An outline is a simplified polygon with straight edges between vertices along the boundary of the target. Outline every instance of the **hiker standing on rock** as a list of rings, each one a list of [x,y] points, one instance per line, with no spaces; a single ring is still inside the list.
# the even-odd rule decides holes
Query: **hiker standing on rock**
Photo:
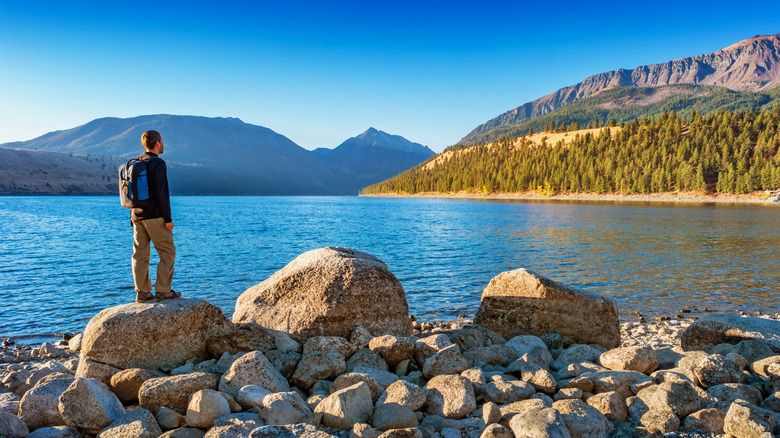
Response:
[[[132,261],[133,276],[136,293],[136,302],[144,302],[154,299],[172,299],[181,297],[181,293],[172,290],[171,286],[174,269],[175,248],[172,230],[175,226],[172,220],[166,163],[159,157],[164,151],[164,145],[160,133],[151,129],[142,134],[142,143],[147,152],[132,160],[124,166],[126,178],[120,169],[120,194],[123,205],[131,207],[131,219],[134,232],[134,241]],[[154,286],[155,294],[151,293],[152,287],[149,275],[150,251],[150,241],[159,255],[156,282]],[[128,189],[122,190],[123,180],[127,181]]]

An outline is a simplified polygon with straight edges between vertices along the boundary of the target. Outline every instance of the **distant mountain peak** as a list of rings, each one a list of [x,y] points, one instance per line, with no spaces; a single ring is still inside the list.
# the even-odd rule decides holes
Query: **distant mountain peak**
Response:
[[[477,127],[461,140],[461,144],[473,143],[484,137],[485,133],[501,130],[525,121],[548,114],[569,103],[587,98],[610,88],[630,86],[643,87],[654,87],[681,84],[718,86],[741,92],[746,91],[761,92],[780,86],[780,34],[775,35],[760,35],[739,42],[716,52],[672,60],[664,63],[644,65],[631,69],[619,69],[590,76],[576,84],[562,88],[550,94],[524,104],[494,118]]]

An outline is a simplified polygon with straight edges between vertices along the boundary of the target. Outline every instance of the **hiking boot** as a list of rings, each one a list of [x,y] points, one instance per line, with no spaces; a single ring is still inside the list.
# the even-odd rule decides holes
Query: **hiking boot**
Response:
[[[163,293],[161,292],[156,292],[154,296],[157,299],[163,300],[170,299],[176,299],[181,297],[182,296],[180,292],[177,292],[173,290],[169,290],[171,291]]]
[[[148,292],[136,291],[136,297],[135,302],[147,302],[156,298],[155,297],[151,292]]]

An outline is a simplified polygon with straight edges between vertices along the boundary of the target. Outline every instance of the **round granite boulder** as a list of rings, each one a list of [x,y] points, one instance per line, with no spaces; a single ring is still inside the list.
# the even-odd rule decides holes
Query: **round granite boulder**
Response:
[[[327,247],[304,253],[263,282],[248,289],[238,298],[233,318],[233,322],[255,322],[268,328],[289,333],[292,337],[300,340],[315,336],[337,336],[348,338],[354,329],[362,326],[375,336],[385,335],[408,336],[412,333],[405,293],[400,283],[383,262],[369,254],[347,248]]]

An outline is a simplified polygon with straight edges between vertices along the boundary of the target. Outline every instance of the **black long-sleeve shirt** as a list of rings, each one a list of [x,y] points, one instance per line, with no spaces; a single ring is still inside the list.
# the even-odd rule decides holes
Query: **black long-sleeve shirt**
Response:
[[[172,222],[172,217],[168,184],[166,163],[155,154],[150,152],[146,152],[137,158],[142,159],[150,159],[147,168],[151,202],[144,208],[135,208],[131,209],[131,220],[136,221],[162,217],[166,223]]]

